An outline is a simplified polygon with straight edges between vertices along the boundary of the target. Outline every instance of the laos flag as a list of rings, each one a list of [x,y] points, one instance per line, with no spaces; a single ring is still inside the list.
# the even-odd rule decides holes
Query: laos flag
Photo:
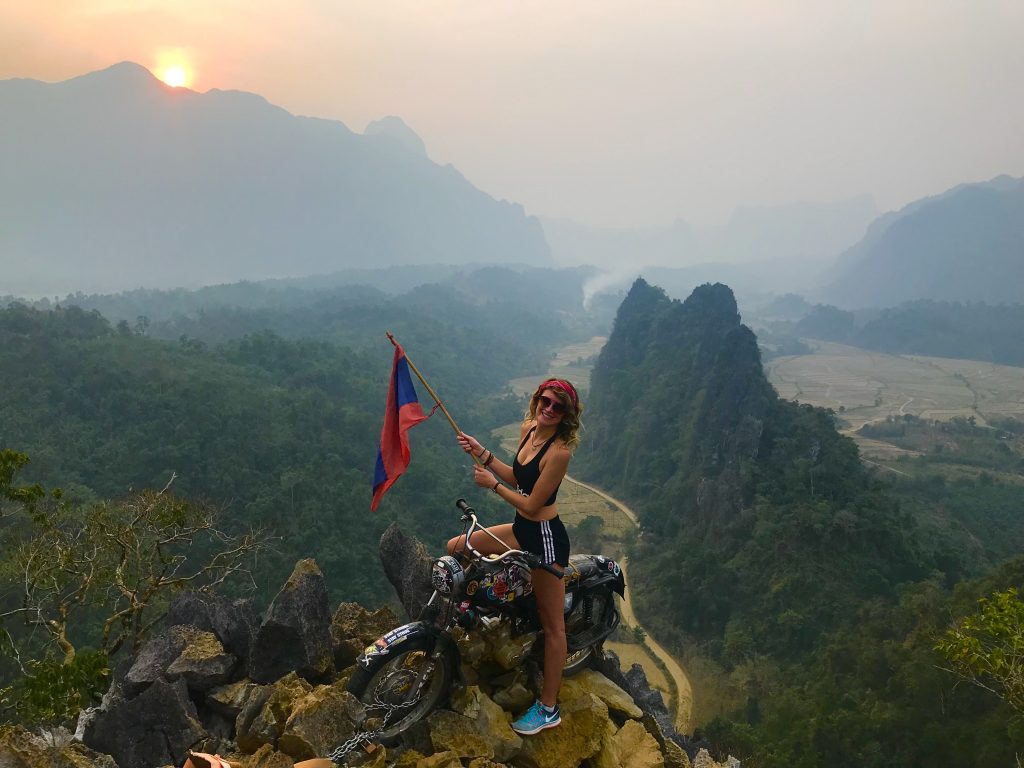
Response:
[[[409,366],[403,348],[396,344],[382,432],[373,483],[373,497],[370,510],[375,512],[383,495],[406,469],[410,461],[408,430],[428,418],[421,408],[411,379]]]

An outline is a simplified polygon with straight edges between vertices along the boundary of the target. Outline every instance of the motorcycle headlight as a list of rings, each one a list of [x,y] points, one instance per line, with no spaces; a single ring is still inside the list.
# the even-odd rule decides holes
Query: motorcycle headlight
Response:
[[[465,572],[458,560],[451,556],[444,556],[434,562],[431,576],[433,588],[439,593],[447,596],[452,594],[463,585],[465,578]]]

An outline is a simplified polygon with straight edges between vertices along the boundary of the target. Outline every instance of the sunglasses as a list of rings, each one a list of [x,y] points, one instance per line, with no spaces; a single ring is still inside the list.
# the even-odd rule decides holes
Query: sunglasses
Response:
[[[552,399],[545,395],[539,395],[537,398],[538,409],[543,410],[549,410],[557,414],[565,413],[566,409],[566,405],[561,401],[556,398]]]

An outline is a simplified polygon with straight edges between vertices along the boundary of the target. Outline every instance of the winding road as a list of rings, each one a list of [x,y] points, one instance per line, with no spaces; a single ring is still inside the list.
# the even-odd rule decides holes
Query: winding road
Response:
[[[651,635],[648,631],[644,630],[646,636],[645,645],[656,658],[662,662],[668,675],[673,679],[677,694],[675,705],[677,729],[685,733],[690,732],[693,709],[693,696],[691,684],[685,672],[669,652],[664,649]],[[566,480],[597,495],[620,510],[635,526],[639,527],[638,519],[633,511],[627,506],[598,488],[575,479],[566,475]],[[622,605],[622,617],[628,625],[644,629],[634,613],[631,597],[631,590],[627,588]],[[618,561],[628,586],[628,562],[625,557]]]
[[[646,637],[644,646],[663,666],[663,670],[673,681],[675,688],[675,723],[679,732],[688,733],[692,732],[693,696],[691,683],[685,672],[671,654],[661,646],[641,624],[634,613],[630,589],[627,588],[621,607],[623,620],[629,625],[643,630]],[[550,375],[562,377],[569,375],[579,383],[580,378],[589,383],[589,365],[576,369],[570,361],[581,357],[596,356],[607,339],[603,337],[595,337],[586,344],[566,347],[556,353]],[[639,530],[639,523],[636,514],[627,506],[598,488],[567,475],[565,480],[597,496],[616,508]],[[509,381],[509,387],[514,391],[532,392],[535,376]],[[509,443],[502,446],[511,454],[516,450],[516,438],[505,436]],[[624,556],[618,561],[628,587],[627,560]]]

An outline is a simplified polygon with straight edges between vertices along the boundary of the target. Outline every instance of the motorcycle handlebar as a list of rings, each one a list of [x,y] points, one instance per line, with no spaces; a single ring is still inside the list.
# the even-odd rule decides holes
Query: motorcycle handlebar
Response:
[[[479,559],[485,557],[468,542],[474,528],[479,526],[474,509],[467,504],[466,500],[461,498],[456,501],[456,507],[462,512],[469,517],[468,526],[466,530],[464,547]],[[516,553],[522,553],[531,569],[542,568],[560,579],[564,577],[564,573],[550,564],[544,563],[537,556],[525,551],[508,548],[506,552],[494,559],[501,560]],[[503,544],[500,540],[494,539]]]
[[[564,572],[559,570],[552,565],[542,562],[537,556],[527,553],[526,558],[528,565],[532,568],[542,568],[560,579],[564,577]]]

